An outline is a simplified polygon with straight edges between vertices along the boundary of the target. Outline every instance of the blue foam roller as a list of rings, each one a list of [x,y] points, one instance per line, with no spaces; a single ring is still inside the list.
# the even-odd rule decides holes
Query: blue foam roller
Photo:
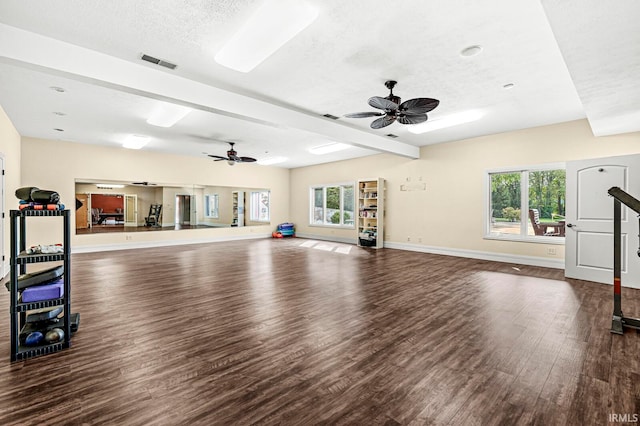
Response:
[[[29,334],[26,338],[25,343],[27,346],[31,346],[39,344],[43,339],[44,337],[43,333],[37,331]]]

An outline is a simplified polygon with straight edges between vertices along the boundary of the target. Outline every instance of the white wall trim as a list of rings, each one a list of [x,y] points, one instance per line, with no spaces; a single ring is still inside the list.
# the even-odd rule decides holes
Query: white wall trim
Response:
[[[501,253],[489,252],[438,247],[402,243],[388,242],[384,242],[384,247],[388,248],[444,255],[485,260],[525,265],[545,267],[559,269],[564,269],[564,260],[541,258],[541,257],[517,255]]]
[[[268,238],[272,237],[271,233],[256,233],[256,234],[237,236],[226,236],[222,237],[180,240],[164,240],[158,241],[136,242],[121,244],[112,244],[89,246],[76,246],[71,248],[71,252],[74,254],[79,253],[84,253],[110,251],[132,249],[149,248],[169,246],[218,242],[255,239]]]
[[[470,250],[438,247],[412,244],[390,242],[384,241],[384,248],[404,250],[427,253],[484,260],[523,265],[536,266],[558,269],[564,269],[564,259],[550,259],[532,256],[528,256]],[[330,241],[357,245],[357,239],[299,233],[295,233],[298,237],[319,240]]]
[[[296,232],[295,236],[302,238],[317,240],[328,241],[343,243],[348,244],[352,244],[357,245],[357,238],[349,238],[330,236],[317,235],[313,234],[308,234],[300,233]]]

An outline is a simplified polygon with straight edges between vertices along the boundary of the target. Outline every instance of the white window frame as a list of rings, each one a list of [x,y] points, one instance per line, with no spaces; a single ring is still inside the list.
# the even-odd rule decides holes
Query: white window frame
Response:
[[[251,191],[249,199],[250,201],[250,221],[255,222],[259,222],[270,223],[270,190],[264,191]],[[266,218],[260,218],[260,213],[261,199],[263,193],[266,193],[268,200]]]
[[[528,173],[533,172],[555,170],[566,170],[566,163],[562,162],[556,163],[548,163],[532,166],[508,167],[485,170],[483,206],[484,239],[494,240],[513,241],[562,245],[565,245],[565,237],[551,236],[532,236],[527,234],[529,218],[528,214],[529,198],[529,184]],[[491,175],[500,173],[521,173],[521,193],[520,208],[521,212],[520,225],[520,234],[491,234]],[[523,209],[522,206],[528,206]]]
[[[311,185],[309,191],[309,226],[316,227],[341,228],[344,229],[355,229],[355,225],[357,212],[356,207],[356,194],[357,186],[355,182],[341,182],[339,183],[325,184]],[[326,215],[326,189],[335,187],[340,187],[340,223],[336,224],[324,223]],[[352,224],[344,224],[344,197],[345,187],[352,187],[354,211],[352,213]],[[323,211],[322,215],[323,219],[323,223],[315,223],[314,217],[315,207],[315,190],[321,188],[323,192]]]
[[[219,194],[205,194],[205,217],[219,219]]]

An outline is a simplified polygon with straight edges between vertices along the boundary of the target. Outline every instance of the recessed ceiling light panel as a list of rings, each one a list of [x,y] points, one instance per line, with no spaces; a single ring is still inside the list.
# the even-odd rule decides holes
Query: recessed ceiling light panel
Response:
[[[95,185],[97,186],[96,187],[103,189],[124,188],[125,185],[121,184],[111,184],[103,183],[99,183]]]
[[[318,11],[305,2],[298,0],[266,0],[228,41],[214,57],[215,61],[221,65],[242,72],[249,72],[271,55],[313,22],[318,17]]]
[[[148,143],[149,139],[147,136],[137,135],[128,135],[123,142],[123,147],[130,149],[140,149]]]
[[[180,105],[171,104],[166,102],[162,102],[155,107],[146,121],[147,123],[152,125],[166,128],[171,127],[191,112],[191,109]]]

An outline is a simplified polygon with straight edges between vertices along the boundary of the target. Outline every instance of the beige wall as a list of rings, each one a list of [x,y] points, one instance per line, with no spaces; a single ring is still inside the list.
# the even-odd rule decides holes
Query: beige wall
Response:
[[[253,233],[270,234],[276,224],[291,221],[295,223],[297,233],[341,240],[356,241],[356,231],[309,226],[309,187],[314,184],[342,183],[363,178],[382,177],[386,180],[385,243],[410,244],[416,247],[448,249],[547,258],[547,244],[488,240],[483,239],[483,184],[486,170],[514,166],[532,166],[545,163],[640,153],[640,133],[597,138],[593,136],[586,120],[536,128],[423,147],[420,158],[415,160],[386,154],[290,170],[249,165],[232,168],[221,162],[215,163],[205,158],[183,157],[147,151],[138,151],[58,141],[23,138],[21,152],[16,148],[20,145],[19,136],[4,114],[0,115],[0,131],[5,136],[0,143],[8,163],[13,165],[13,170],[7,172],[7,195],[20,186],[34,186],[58,191],[64,203],[72,207],[74,199],[74,180],[79,178],[132,181],[141,180],[178,183],[193,182],[200,185],[271,188],[272,225],[240,228],[226,228],[131,234],[72,235],[73,247],[110,246],[163,241],[169,243],[187,240],[209,240],[219,238],[249,236]],[[38,240],[27,239],[29,244],[58,242],[60,233],[43,219],[32,228]],[[424,183],[427,191],[401,191],[401,185]],[[554,259],[561,260],[564,256],[563,247],[553,246],[557,248]],[[16,178],[20,165],[20,154],[23,158],[21,182]]]
[[[285,222],[289,217],[289,170],[275,167],[268,167],[251,164],[230,167],[223,162],[214,162],[206,158],[179,156],[147,151],[140,151],[59,141],[28,138],[22,138],[21,154],[24,161],[21,186],[34,186],[59,192],[63,203],[73,209],[75,197],[75,179],[88,179],[130,181],[145,181],[166,183],[252,187],[266,187],[272,189],[272,223]],[[271,234],[271,225],[242,228],[222,228],[113,234],[72,235],[72,248],[99,246],[123,246],[159,242],[175,243],[183,241],[203,241],[232,237],[249,237],[260,234]],[[53,222],[47,223],[47,217],[30,226],[27,244],[45,244],[57,242],[62,237]]]
[[[9,256],[10,256],[9,210],[17,208],[18,201],[14,195],[16,189],[20,187],[21,160],[20,143],[20,136],[9,119],[4,110],[0,106],[0,153],[4,158],[4,168],[5,172],[4,181],[4,209],[5,217],[2,221],[2,237],[0,237],[2,246],[2,252],[5,257],[4,266],[4,274],[8,273]]]
[[[309,185],[355,181],[360,178],[383,177],[386,181],[385,242],[398,243],[440,248],[560,259],[564,259],[564,247],[552,246],[557,248],[555,257],[547,255],[547,244],[499,241],[483,239],[484,180],[486,170],[512,166],[524,166],[591,158],[640,153],[640,134],[636,133],[598,138],[594,137],[586,120],[572,122],[422,147],[420,158],[415,160],[389,155],[378,155],[352,160],[291,170],[291,216],[296,226],[297,233],[331,238],[356,239],[356,231],[313,227],[309,226]],[[400,191],[401,185],[426,183],[426,191]]]

